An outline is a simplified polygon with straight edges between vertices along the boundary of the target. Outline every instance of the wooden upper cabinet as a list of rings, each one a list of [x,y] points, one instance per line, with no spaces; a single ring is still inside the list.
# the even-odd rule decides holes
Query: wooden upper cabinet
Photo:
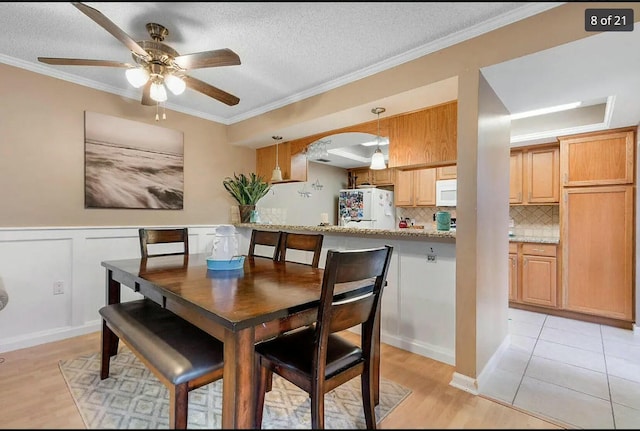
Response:
[[[374,185],[393,185],[395,176],[395,169],[391,168],[376,170],[370,170],[371,183]]]
[[[457,159],[457,100],[411,113],[388,118],[389,134],[389,167],[418,167],[451,162],[455,163]]]
[[[307,160],[305,155],[301,152],[292,154],[291,149],[291,144],[288,142],[278,144],[278,164],[282,172],[283,181],[280,183],[293,182],[303,182],[307,180]],[[276,145],[256,149],[256,173],[268,182],[271,183],[272,172],[276,165]]]
[[[526,173],[527,194],[526,199],[529,204],[540,203],[559,203],[559,147],[554,145],[553,147],[530,148],[527,152]]]
[[[523,163],[522,164],[523,154],[522,150],[512,150],[510,157],[510,189],[509,202],[512,204],[521,204],[523,201],[523,183],[522,179]]]
[[[557,138],[560,143],[561,177],[562,186],[582,186],[599,185],[630,184],[634,183],[634,153],[637,127],[614,129],[602,132],[596,132]]]
[[[557,144],[544,145],[511,150],[510,167],[510,204],[541,204],[558,203],[560,191],[559,180],[559,148]]]
[[[413,188],[414,184],[413,179],[413,171],[397,171],[396,176],[394,190],[394,197],[396,206],[413,206]]]
[[[453,165],[449,166],[439,167],[437,169],[436,175],[436,179],[439,180],[452,179],[456,179],[457,177],[457,165]]]
[[[436,170],[435,168],[402,171],[396,171],[394,191],[395,206],[411,207],[416,206],[435,206],[436,196],[435,192]]]
[[[355,185],[358,186],[367,184],[371,184],[371,178],[370,171],[368,167],[361,168],[354,168],[347,171],[353,176],[355,176]]]

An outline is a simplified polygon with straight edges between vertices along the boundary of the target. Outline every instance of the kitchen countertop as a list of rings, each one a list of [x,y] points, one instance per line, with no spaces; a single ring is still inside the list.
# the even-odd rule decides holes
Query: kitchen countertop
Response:
[[[388,229],[369,229],[355,228],[331,225],[327,226],[278,225],[274,224],[264,224],[241,223],[233,225],[239,228],[244,228],[270,230],[297,231],[305,231],[340,234],[348,234],[372,236],[397,237],[430,238],[436,238],[455,239],[455,230],[445,231],[438,231],[434,229],[427,229],[399,228],[387,230]]]
[[[538,243],[559,244],[559,237],[529,236],[510,236],[509,239],[510,242],[521,242]]]
[[[417,239],[424,238],[456,239],[456,230],[444,231],[438,231],[432,228],[419,229],[407,228],[397,228],[388,230],[384,229],[368,229],[354,228],[331,225],[327,226],[291,225],[261,224],[249,223],[240,223],[233,225],[239,228],[292,231],[301,231],[326,233],[391,237],[408,237]],[[520,236],[513,236],[509,237],[509,242],[521,242],[540,243],[559,244],[559,237]]]

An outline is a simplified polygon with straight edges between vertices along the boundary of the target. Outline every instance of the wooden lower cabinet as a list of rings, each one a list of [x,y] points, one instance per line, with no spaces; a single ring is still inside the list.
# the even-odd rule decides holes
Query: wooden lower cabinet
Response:
[[[558,308],[558,279],[557,246],[553,244],[531,243],[510,243],[509,264],[509,301],[517,303],[554,308]]]
[[[518,257],[517,253],[518,243],[510,243],[509,248],[509,301],[518,301]]]
[[[523,303],[553,307],[557,307],[558,303],[557,298],[557,269],[556,246],[545,244],[530,244],[526,243],[522,245],[521,253],[522,255],[522,272],[521,299]]]

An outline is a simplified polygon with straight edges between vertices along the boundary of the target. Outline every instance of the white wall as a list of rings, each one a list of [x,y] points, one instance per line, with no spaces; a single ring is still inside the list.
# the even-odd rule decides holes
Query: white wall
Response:
[[[9,299],[5,308],[0,311],[0,352],[18,349],[100,330],[99,308],[105,304],[106,293],[105,280],[105,269],[101,265],[101,261],[140,257],[138,233],[138,227],[68,227],[62,228],[0,228],[0,284],[8,293]],[[190,253],[211,252],[216,225],[208,226],[189,226]],[[122,287],[122,299],[127,300],[140,297],[128,288]],[[63,281],[64,293],[60,295],[53,295],[53,284],[58,281]]]
[[[271,191],[257,203],[256,208],[260,211],[266,208],[281,208],[286,209],[286,220],[281,220],[281,224],[312,226],[320,224],[320,213],[328,213],[330,224],[337,224],[337,207],[338,191],[347,186],[347,174],[345,169],[314,162],[309,162],[308,167],[307,182],[298,182],[273,185]],[[309,197],[302,196],[299,191],[304,191],[312,193]],[[323,187],[317,191],[313,186],[316,181]]]

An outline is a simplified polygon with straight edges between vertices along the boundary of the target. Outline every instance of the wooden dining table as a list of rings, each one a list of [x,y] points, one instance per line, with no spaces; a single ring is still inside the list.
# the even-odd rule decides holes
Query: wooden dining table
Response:
[[[316,321],[324,269],[305,264],[290,262],[279,262],[263,257],[246,257],[242,268],[234,270],[211,270],[207,268],[207,254],[182,255],[105,261],[101,265],[106,268],[106,303],[111,304],[121,302],[121,285],[125,285],[185,319],[224,343],[223,397],[222,402],[222,429],[253,428],[255,401],[254,365],[255,343],[271,338],[290,330],[311,324]],[[358,295],[371,288],[374,283],[373,282],[337,284],[335,292],[338,297]],[[378,315],[374,356],[375,398],[377,405],[379,382],[379,354],[380,320]]]

